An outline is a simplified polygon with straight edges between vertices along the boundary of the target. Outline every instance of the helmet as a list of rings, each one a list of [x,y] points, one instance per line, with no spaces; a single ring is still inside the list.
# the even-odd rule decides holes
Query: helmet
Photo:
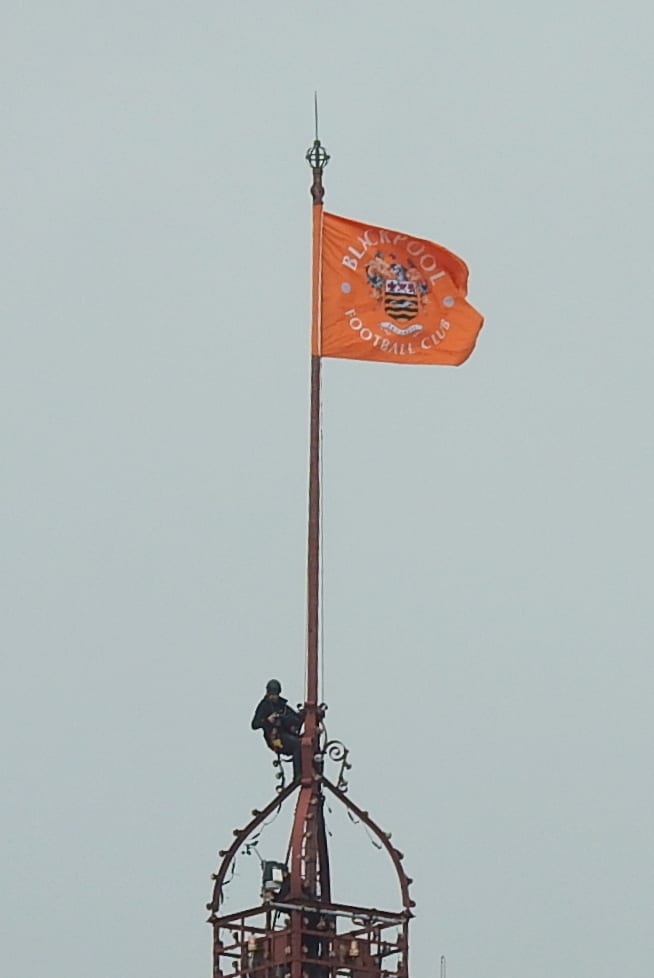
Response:
[[[271,679],[266,686],[266,692],[275,694],[280,695],[282,687],[279,681],[275,679]]]

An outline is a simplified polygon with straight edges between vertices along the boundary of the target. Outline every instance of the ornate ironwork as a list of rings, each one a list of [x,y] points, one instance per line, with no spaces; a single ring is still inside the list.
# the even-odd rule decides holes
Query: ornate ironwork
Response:
[[[330,156],[322,145],[319,139],[315,139],[312,146],[308,149],[305,157],[307,161],[313,169],[318,169],[322,171],[330,160]]]
[[[400,888],[404,910],[409,916],[413,916],[412,911],[415,904],[410,895],[409,889],[413,881],[406,873],[402,864],[405,855],[391,844],[391,833],[386,833],[373,821],[368,812],[360,808],[340,789],[325,778],[322,778],[322,785],[341,802],[346,808],[350,812],[363,823],[378,840],[381,845],[387,852],[394,866]]]
[[[282,789],[263,810],[253,809],[252,819],[244,829],[234,829],[234,840],[229,849],[221,851],[222,862],[216,875],[209,919],[214,931],[214,978],[390,978],[408,978],[408,929],[415,905],[408,890],[412,881],[402,868],[403,854],[391,844],[391,834],[383,832],[375,822],[345,794],[344,772],[349,769],[348,750],[342,742],[328,739],[316,757],[320,760],[312,783],[296,782]],[[323,812],[326,791],[345,806],[349,816],[360,822],[386,852],[394,865],[401,896],[401,908],[395,911],[333,903],[330,896],[329,865]],[[313,837],[318,848],[317,877],[301,873],[299,889],[291,882],[285,896],[270,894],[259,906],[219,916],[223,887],[228,881],[238,854],[249,851],[261,859],[256,847],[261,832],[270,816],[280,811],[284,802],[297,791],[298,797],[290,843],[291,877],[298,872],[294,865],[309,867],[306,851]],[[322,772],[321,758],[340,764],[337,783],[330,782]]]
[[[322,174],[324,169],[331,158],[317,137],[312,146],[308,149],[305,157],[312,169],[313,175],[313,182],[311,188],[311,193],[314,205],[322,204],[324,196],[324,188],[322,182]]]
[[[285,902],[278,904],[273,902],[267,906],[245,910],[220,919],[214,926],[214,978],[222,978],[230,973],[233,978],[309,978],[408,978],[408,920],[405,914],[373,911],[358,907],[334,904],[319,907],[309,904],[299,905]]]
[[[228,849],[220,850],[218,854],[222,861],[217,873],[211,875],[214,882],[213,896],[211,902],[207,904],[207,909],[211,911],[210,921],[213,921],[223,899],[222,891],[231,867],[238,853],[259,826],[263,824],[270,815],[274,813],[293,792],[297,788],[297,784],[292,784],[284,788],[263,810],[253,809],[252,818],[244,828],[233,830],[234,840]]]
[[[326,743],[322,751],[323,756],[340,765],[336,781],[336,784],[339,790],[345,793],[348,789],[348,782],[345,776],[345,772],[351,770],[352,766],[349,760],[349,750],[341,741],[335,740],[331,740]]]

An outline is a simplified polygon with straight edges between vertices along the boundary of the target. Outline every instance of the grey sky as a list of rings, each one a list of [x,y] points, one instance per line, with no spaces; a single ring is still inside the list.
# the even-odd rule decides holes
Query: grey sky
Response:
[[[9,978],[177,978],[210,973],[210,935],[204,911],[218,850],[273,789],[270,757],[247,725],[264,680],[277,673],[293,701],[303,694],[310,212],[305,151],[312,138],[312,89],[320,90],[328,209],[439,241],[466,258],[471,268],[471,300],[488,319],[473,358],[459,370],[329,362],[325,365],[325,685],[330,731],[353,749],[352,798],[371,810],[404,851],[419,909],[413,933],[414,978],[433,978],[444,952],[450,978],[651,978],[653,958],[651,500],[654,496],[651,421],[652,224],[651,5],[644,2],[452,3],[99,2],[3,4],[2,349],[2,899],[2,973]],[[381,857],[335,812],[333,822],[337,896],[375,901],[388,885]],[[257,871],[245,862],[236,885],[250,899]]]

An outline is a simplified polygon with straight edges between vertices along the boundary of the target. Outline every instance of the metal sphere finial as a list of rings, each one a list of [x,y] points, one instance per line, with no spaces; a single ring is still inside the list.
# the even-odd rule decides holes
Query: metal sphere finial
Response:
[[[312,146],[307,152],[305,157],[312,169],[313,175],[313,183],[311,189],[311,195],[315,204],[322,204],[324,196],[324,189],[322,183],[322,173],[330,158],[327,152],[321,144],[317,137]]]
[[[315,139],[313,144],[308,150],[305,157],[308,162],[313,169],[323,170],[330,158],[330,156],[322,145],[319,139]]]

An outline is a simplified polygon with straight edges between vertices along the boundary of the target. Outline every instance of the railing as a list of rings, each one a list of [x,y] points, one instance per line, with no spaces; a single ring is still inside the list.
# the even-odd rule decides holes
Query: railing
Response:
[[[408,917],[405,912],[396,913],[339,905],[317,905],[273,904],[210,920],[214,927],[214,978],[407,978]]]

